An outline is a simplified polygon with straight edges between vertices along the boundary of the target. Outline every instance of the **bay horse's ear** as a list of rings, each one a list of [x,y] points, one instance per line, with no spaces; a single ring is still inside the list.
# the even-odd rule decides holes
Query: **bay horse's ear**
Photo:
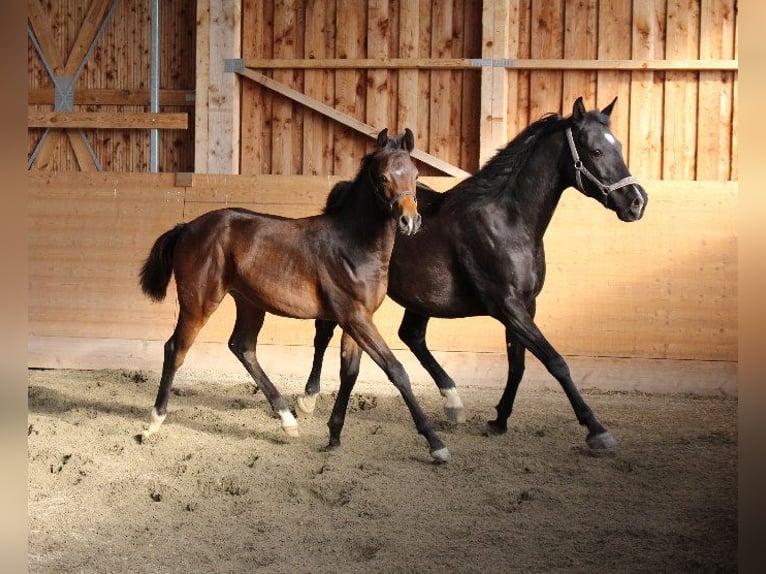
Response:
[[[613,110],[613,108],[618,98],[616,96],[609,105],[604,108],[601,112],[603,114],[607,116],[610,116]]]
[[[382,149],[388,144],[388,131],[386,127],[378,134],[376,142],[378,147]]]
[[[404,134],[402,138],[402,149],[403,149],[409,152],[412,152],[414,148],[414,134],[409,128],[405,128]]]
[[[586,110],[583,101],[583,97],[579,96],[574,103],[573,108],[572,116],[575,121],[579,121],[585,116]]]

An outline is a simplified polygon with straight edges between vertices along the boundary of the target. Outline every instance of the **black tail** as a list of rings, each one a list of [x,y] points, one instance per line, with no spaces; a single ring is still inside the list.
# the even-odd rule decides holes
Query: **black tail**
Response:
[[[173,256],[175,245],[183,230],[185,224],[181,223],[163,234],[156,240],[140,272],[140,285],[143,292],[151,299],[157,302],[162,301],[165,297],[168,285],[173,272]]]

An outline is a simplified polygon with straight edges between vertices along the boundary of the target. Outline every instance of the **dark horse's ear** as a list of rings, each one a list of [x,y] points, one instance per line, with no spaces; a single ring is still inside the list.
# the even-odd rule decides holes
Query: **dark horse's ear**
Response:
[[[403,149],[409,152],[412,152],[414,148],[414,134],[409,128],[405,128],[404,134],[402,138],[402,149]]]
[[[580,121],[584,116],[586,112],[582,97],[578,97],[574,103],[573,107],[572,118],[576,121]]]
[[[382,149],[388,144],[388,131],[386,127],[378,134],[376,142],[378,147]]]
[[[609,105],[604,108],[601,112],[603,114],[607,116],[610,116],[613,110],[613,108],[618,98],[616,96]]]

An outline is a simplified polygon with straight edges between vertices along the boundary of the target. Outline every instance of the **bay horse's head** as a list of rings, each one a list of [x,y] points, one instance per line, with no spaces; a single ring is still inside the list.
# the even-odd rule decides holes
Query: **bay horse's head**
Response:
[[[617,98],[601,111],[597,110],[586,112],[581,96],[574,103],[570,126],[565,130],[573,169],[574,187],[587,196],[595,198],[617,214],[620,220],[630,222],[639,220],[643,215],[648,199],[647,194],[636,178],[631,175],[622,155],[622,145],[610,131],[610,117]]]
[[[396,220],[399,232],[405,235],[412,235],[420,229],[421,217],[418,211],[415,192],[418,171],[411,158],[410,153],[414,148],[414,136],[411,130],[406,128],[404,134],[390,136],[387,129],[383,129],[378,136],[376,141],[378,149],[373,154],[371,170],[377,197],[382,208]]]

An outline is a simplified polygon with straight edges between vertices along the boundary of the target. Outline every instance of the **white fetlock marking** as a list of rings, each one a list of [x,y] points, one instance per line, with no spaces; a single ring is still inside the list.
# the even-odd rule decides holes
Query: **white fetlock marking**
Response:
[[[156,408],[153,408],[150,415],[150,423],[147,429],[142,432],[143,436],[147,437],[157,432],[165,419],[167,415],[158,415]]]
[[[298,424],[295,418],[289,410],[285,410],[277,412],[281,419],[281,425],[284,433],[289,436],[294,437],[299,436]]]
[[[447,462],[451,459],[451,455],[447,447],[445,447],[436,450],[432,452],[431,451],[431,455],[435,461],[440,462]]]
[[[461,424],[466,422],[465,413],[463,404],[457,392],[455,387],[440,392],[445,399],[444,406],[444,411],[449,421],[454,424]]]
[[[445,398],[444,407],[446,409],[463,409],[464,407],[462,402],[457,392],[457,388],[452,388],[440,391],[442,396]]]

